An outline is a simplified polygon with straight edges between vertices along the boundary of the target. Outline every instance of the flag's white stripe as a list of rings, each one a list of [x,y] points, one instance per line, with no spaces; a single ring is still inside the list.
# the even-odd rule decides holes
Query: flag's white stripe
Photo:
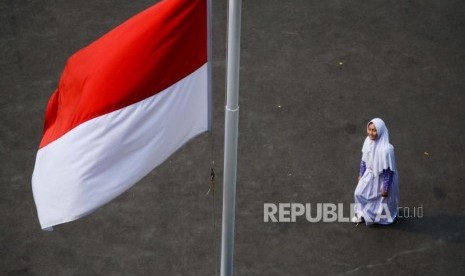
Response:
[[[33,192],[42,229],[77,219],[91,212],[127,190],[189,140],[208,129],[207,63],[190,75],[163,91],[140,102],[83,123],[60,138],[38,151],[32,182]]]

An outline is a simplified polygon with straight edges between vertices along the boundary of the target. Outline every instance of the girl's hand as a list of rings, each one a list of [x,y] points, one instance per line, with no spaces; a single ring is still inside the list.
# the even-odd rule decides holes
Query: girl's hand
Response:
[[[383,191],[382,193],[381,191],[381,196],[384,197],[388,197],[389,196],[388,192]]]

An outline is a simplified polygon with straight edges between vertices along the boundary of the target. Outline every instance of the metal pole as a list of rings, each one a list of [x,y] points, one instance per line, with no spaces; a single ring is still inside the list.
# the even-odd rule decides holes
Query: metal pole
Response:
[[[235,206],[236,188],[237,156],[238,134],[239,108],[238,104],[239,100],[239,79],[240,57],[240,39],[241,17],[241,0],[229,0],[228,29],[227,71],[227,99],[225,111],[225,134],[224,157],[223,204],[222,227],[221,275],[222,276],[232,276],[233,272],[234,236]]]

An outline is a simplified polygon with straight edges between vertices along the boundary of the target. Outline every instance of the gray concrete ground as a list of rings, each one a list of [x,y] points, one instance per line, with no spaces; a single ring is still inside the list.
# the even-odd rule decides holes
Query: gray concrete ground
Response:
[[[463,196],[465,192],[465,109],[465,2],[423,0],[365,1],[252,0],[243,2],[240,129],[235,254],[235,275],[465,275],[465,216]],[[137,12],[151,5],[154,1],[95,0],[91,1],[26,1],[1,0],[0,5],[0,115],[0,150],[2,160],[0,170],[0,275],[214,275],[219,263],[220,232],[226,23],[227,1],[213,1],[214,43],[214,134],[205,134],[185,146],[126,193],[86,218],[57,227],[53,233],[40,231],[31,191],[30,180],[41,135],[45,105],[58,80],[67,57]],[[386,120],[396,152],[400,177],[401,206],[412,209],[423,206],[423,218],[401,218],[389,227],[369,227],[347,223],[311,223],[301,219],[294,223],[263,223],[263,203],[344,203],[346,207],[352,202],[366,121],[378,116]],[[213,214],[213,197],[204,195],[208,189],[211,158],[215,161],[217,176],[216,210]]]

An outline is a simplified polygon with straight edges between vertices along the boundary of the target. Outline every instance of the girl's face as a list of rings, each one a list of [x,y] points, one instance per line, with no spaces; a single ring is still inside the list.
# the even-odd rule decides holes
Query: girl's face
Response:
[[[372,140],[376,140],[378,136],[376,128],[374,124],[372,123],[371,122],[368,126],[367,131],[368,137]]]

